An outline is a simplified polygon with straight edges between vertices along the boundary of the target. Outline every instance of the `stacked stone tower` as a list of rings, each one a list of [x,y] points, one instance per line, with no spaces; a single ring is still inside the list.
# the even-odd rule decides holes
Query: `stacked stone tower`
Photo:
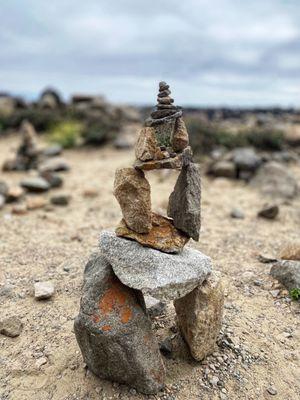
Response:
[[[132,386],[144,393],[155,393],[164,387],[165,370],[144,301],[144,295],[150,295],[162,301],[174,301],[179,328],[189,347],[192,355],[196,360],[200,360],[213,351],[221,324],[223,297],[219,276],[212,272],[211,259],[198,251],[185,246],[189,239],[199,240],[200,222],[200,170],[193,160],[188,135],[182,116],[182,109],[175,106],[168,85],[160,81],[156,107],[142,129],[135,147],[136,160],[133,167],[118,169],[115,174],[114,193],[121,207],[123,218],[114,232],[104,231],[100,234],[99,252],[93,255],[85,268],[84,287],[79,316],[75,319],[75,333],[86,364],[96,375]],[[179,170],[179,175],[173,191],[170,195],[166,217],[152,212],[150,186],[144,172],[163,168]]]

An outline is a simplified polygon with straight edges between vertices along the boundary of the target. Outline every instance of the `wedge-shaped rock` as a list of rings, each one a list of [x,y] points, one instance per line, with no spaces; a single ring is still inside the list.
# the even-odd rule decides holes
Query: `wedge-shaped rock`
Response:
[[[84,285],[79,314],[75,320],[74,326],[76,338],[79,345],[85,362],[90,370],[99,377],[107,379],[132,386],[142,393],[151,394],[157,393],[164,385],[165,371],[156,339],[152,332],[151,324],[146,311],[143,297],[140,292],[124,286],[114,274],[110,265],[100,254],[95,254],[88,263],[85,270]]]
[[[137,160],[134,165],[134,167],[138,169],[148,171],[146,170],[163,169],[181,169],[185,159],[190,159],[192,156],[192,151],[190,147],[189,146],[184,149],[182,153],[175,155],[174,153],[174,157],[167,158],[160,160],[153,160],[144,162]]]
[[[164,252],[171,253],[177,253],[181,251],[186,243],[188,242],[189,238],[187,235],[175,228],[171,220],[160,215],[152,213],[152,228],[149,233],[144,234],[140,234],[128,228],[124,220],[121,221],[119,225],[116,229],[117,236],[123,237],[135,240],[144,246],[150,247]]]
[[[173,218],[174,226],[184,232],[195,240],[199,240],[199,235],[201,223],[201,180],[199,168],[197,165],[189,161],[183,167],[175,185],[174,191],[170,195],[168,207],[168,216]]]
[[[116,170],[114,186],[114,194],[120,205],[125,222],[129,228],[138,233],[148,233],[152,227],[151,218],[151,208],[150,185],[145,177],[143,172],[134,168],[122,168]]]
[[[188,146],[189,140],[188,133],[184,122],[182,118],[181,117],[176,120],[175,129],[172,139],[172,147],[174,151],[181,151]]]
[[[141,161],[146,161],[163,158],[155,136],[155,129],[151,127],[144,127],[141,131],[139,137],[135,146],[135,154],[137,159]]]
[[[190,292],[204,281],[211,271],[211,261],[209,257],[196,250],[185,247],[180,254],[169,254],[150,248],[144,247],[137,242],[118,237],[113,232],[103,231],[100,236],[100,249],[111,265],[115,273],[124,284],[132,288],[140,290],[145,294],[148,294],[163,301],[173,300],[182,297]]]
[[[224,293],[219,273],[213,273],[208,278],[203,285],[197,287],[190,293],[174,302],[175,309],[177,314],[179,328],[189,347],[192,355],[196,360],[200,361],[210,354],[214,352],[218,335],[221,327],[223,313]]]

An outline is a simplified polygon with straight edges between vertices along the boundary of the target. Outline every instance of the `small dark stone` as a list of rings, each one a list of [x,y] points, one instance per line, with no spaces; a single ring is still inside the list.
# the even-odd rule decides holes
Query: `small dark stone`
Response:
[[[41,173],[41,177],[45,179],[49,184],[51,187],[52,188],[56,188],[61,187],[63,183],[63,179],[58,175],[54,173],[46,171],[46,172]]]
[[[154,111],[151,113],[151,117],[155,119],[162,118],[173,115],[176,113],[176,110],[170,109],[168,110],[158,110]]]
[[[158,109],[170,109],[177,110],[175,111],[182,109],[178,106],[176,106],[172,104],[157,104],[156,107]]]
[[[160,150],[162,151],[166,151],[167,150],[166,146],[160,146]]]
[[[277,395],[277,390],[274,386],[270,386],[267,388],[267,392],[271,395]]]
[[[162,81],[159,83],[159,91],[161,91],[168,90],[169,88],[169,86],[166,82]]]
[[[62,194],[58,194],[60,195],[56,195],[52,196],[50,200],[52,204],[62,206],[67,206],[69,204],[71,197],[70,195]]]
[[[166,338],[159,344],[161,353],[167,358],[171,358],[172,354],[173,348],[172,342],[170,338]]]
[[[174,103],[174,99],[168,96],[169,97],[160,97],[162,98],[158,97],[157,99],[157,102],[160,104],[170,104]]]
[[[164,91],[161,91],[158,93],[158,97],[166,97],[170,95],[171,93],[171,91],[169,90],[162,90]]]
[[[275,219],[277,216],[279,212],[279,208],[277,205],[273,205],[271,206],[267,206],[263,208],[263,209],[258,212],[257,216],[260,217],[268,219]]]
[[[276,279],[289,290],[296,288],[300,288],[300,261],[284,260],[280,260],[271,267],[270,273],[272,277]]]
[[[43,154],[48,157],[53,157],[57,156],[61,154],[63,150],[62,146],[58,144],[54,144],[54,145],[48,147],[44,149]]]

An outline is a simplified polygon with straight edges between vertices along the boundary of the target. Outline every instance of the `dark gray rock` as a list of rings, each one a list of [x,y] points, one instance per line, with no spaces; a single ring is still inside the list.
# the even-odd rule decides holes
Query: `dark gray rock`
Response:
[[[169,254],[150,248],[145,247],[136,242],[119,237],[118,238],[114,232],[102,231],[100,235],[100,248],[103,254],[111,264],[115,274],[126,285],[132,288],[140,290],[145,294],[149,295],[163,301],[167,301],[182,297],[191,291],[205,280],[211,271],[211,259],[199,251],[185,247],[180,254]]]
[[[114,274],[110,265],[102,255],[98,253],[93,255],[85,268],[84,285],[79,314],[75,320],[74,326],[76,338],[79,345],[85,362],[90,370],[99,377],[128,385],[145,394],[154,394],[163,388],[165,373],[164,367],[156,339],[152,332],[151,323],[147,314],[141,292],[129,288],[122,284]]]
[[[51,197],[50,202],[54,205],[63,206],[67,206],[69,203],[71,199],[71,196],[67,194],[58,194]]]
[[[270,206],[266,206],[261,209],[258,213],[257,216],[260,217],[267,219],[275,219],[279,213],[279,209],[278,205],[272,205]]]
[[[48,191],[50,187],[50,185],[44,178],[40,177],[30,177],[23,179],[20,184],[23,188],[30,192],[36,192],[36,193]]]
[[[288,170],[286,166],[273,161],[267,163],[260,167],[257,173],[253,178],[250,183],[251,186],[259,190],[263,194],[267,196],[280,198],[284,198],[291,199],[297,196],[299,192],[299,188],[297,180],[292,173]]]
[[[159,91],[158,96],[159,97],[166,97],[170,95],[171,93],[171,91],[167,89]]]
[[[23,326],[23,324],[19,318],[14,316],[11,316],[0,320],[0,334],[2,334],[9,337],[15,337],[19,336],[22,330]]]
[[[154,111],[151,113],[151,117],[155,119],[158,118],[162,118],[173,115],[178,111],[175,109],[161,109],[163,110],[158,110]]]
[[[63,184],[63,180],[59,175],[52,172],[50,172],[46,171],[46,172],[41,173],[41,177],[46,180],[49,184],[51,188],[57,188],[62,186]]]
[[[160,92],[166,90],[170,89],[169,88],[169,86],[166,82],[162,81],[159,83],[159,90]]]
[[[271,267],[270,273],[272,277],[276,279],[282,284],[289,290],[296,288],[300,288],[300,261],[280,260]]]
[[[196,164],[188,161],[183,167],[178,177],[174,190],[170,195],[168,207],[168,216],[173,218],[174,226],[184,232],[190,237],[197,241],[199,240],[199,235],[201,223],[201,180],[199,168]]]
[[[170,337],[165,338],[161,343],[160,341],[159,347],[161,352],[166,358],[170,358],[172,357],[173,347],[172,342]]]
[[[68,171],[70,168],[69,163],[68,165],[67,161],[62,158],[58,157],[54,157],[47,160],[39,166],[39,171],[42,173],[47,171],[48,172],[53,172]]]

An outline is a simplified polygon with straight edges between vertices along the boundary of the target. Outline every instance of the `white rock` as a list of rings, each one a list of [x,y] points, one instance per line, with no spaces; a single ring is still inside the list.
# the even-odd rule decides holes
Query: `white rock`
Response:
[[[34,284],[34,294],[35,298],[39,300],[42,299],[47,299],[51,297],[54,293],[54,287],[53,283],[49,281],[44,281],[46,282],[38,282]]]

